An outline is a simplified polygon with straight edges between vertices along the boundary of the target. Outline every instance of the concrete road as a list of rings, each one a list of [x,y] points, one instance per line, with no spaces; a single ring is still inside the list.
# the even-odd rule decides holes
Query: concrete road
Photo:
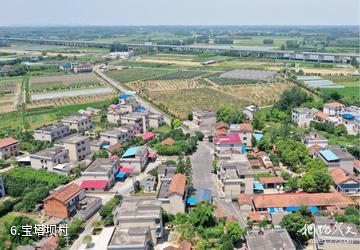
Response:
[[[213,195],[217,197],[217,193],[215,183],[214,176],[211,172],[212,167],[211,148],[211,144],[207,142],[199,142],[197,150],[191,157],[192,168],[193,174],[193,185],[195,189],[207,188],[211,190]]]
[[[109,77],[102,72],[99,67],[95,66],[93,69],[96,74],[111,85],[116,89],[123,93],[128,92],[130,91],[127,89],[120,83]],[[142,106],[153,113],[158,114],[163,114],[164,116],[164,120],[166,124],[171,125],[171,117],[166,114],[153,106],[145,100],[137,95],[135,94],[134,96],[137,102],[139,102],[141,105]]]

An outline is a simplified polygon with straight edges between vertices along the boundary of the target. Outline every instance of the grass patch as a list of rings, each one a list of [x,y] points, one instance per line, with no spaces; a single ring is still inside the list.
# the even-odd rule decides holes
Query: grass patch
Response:
[[[127,69],[118,71],[116,70],[109,71],[108,74],[109,76],[122,83],[123,83],[140,80],[149,78],[162,75],[163,74],[165,74],[169,72],[168,70],[157,69],[139,68],[134,68],[130,69]]]
[[[336,91],[337,92],[341,95],[345,97],[349,97],[358,98],[360,97],[360,88],[359,86],[353,87],[348,87],[336,89],[324,89],[326,88],[320,89],[320,92],[324,94],[328,94],[332,93]]]

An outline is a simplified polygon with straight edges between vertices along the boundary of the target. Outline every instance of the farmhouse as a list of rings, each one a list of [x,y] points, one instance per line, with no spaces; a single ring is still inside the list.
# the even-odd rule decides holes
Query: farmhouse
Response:
[[[60,218],[68,218],[72,216],[76,213],[76,207],[79,201],[85,197],[85,191],[76,184],[72,183],[65,186],[56,191],[52,194],[45,198],[44,203],[44,208],[46,216],[52,216]]]
[[[34,133],[34,139],[36,140],[53,142],[61,139],[67,136],[71,133],[69,127],[70,126],[65,125],[62,123],[56,123],[58,124],[53,124],[41,127],[41,128],[35,130]]]
[[[117,159],[102,158],[98,158],[92,162],[86,170],[81,174],[83,181],[81,187],[87,190],[106,190],[110,188],[114,185],[115,181],[115,175],[120,167],[119,160]]]
[[[339,167],[330,171],[330,176],[332,177],[333,181],[336,186],[336,188],[339,192],[343,192],[348,194],[357,193],[360,191],[360,182],[359,178],[355,176],[351,173],[346,172],[343,168]]]
[[[229,157],[219,161],[219,168],[217,172],[217,183],[220,189],[225,196],[225,197],[230,198],[236,197],[240,193],[246,193],[253,194],[253,179],[254,175],[252,170],[250,164],[245,155],[237,155]]]
[[[163,225],[161,209],[161,202],[156,200],[155,196],[126,196],[120,204],[115,210],[114,215],[114,224],[116,228],[115,230],[120,229],[125,229],[134,230],[140,227],[145,227],[150,229],[150,233],[152,242],[156,242],[156,238],[162,238],[164,230]],[[145,234],[140,231],[139,234]]]
[[[216,123],[216,112],[206,109],[195,109],[193,112],[193,122],[197,125],[203,128],[212,128]]]
[[[113,52],[109,53],[106,57],[108,58],[115,59],[119,58],[122,59],[126,59],[131,58],[134,54],[135,53],[131,50],[129,51]]]
[[[5,160],[13,156],[15,156],[19,154],[20,148],[20,144],[18,141],[11,137],[6,137],[1,139],[0,140],[0,159]]]
[[[317,109],[311,108],[312,109],[304,108],[296,108],[292,110],[292,122],[296,124],[297,126],[302,127],[308,127],[310,126],[310,122],[314,119],[315,115],[318,111]]]
[[[88,129],[92,128],[92,124],[91,120],[89,116],[71,116],[61,120],[61,121],[64,125],[68,126],[70,130],[83,131],[90,130]]]
[[[120,127],[116,127],[110,130],[100,132],[100,139],[106,141],[107,141],[112,145],[120,144],[124,142],[133,138],[134,138],[134,136],[140,132],[138,125],[134,124],[125,124],[127,125],[123,125]]]
[[[337,167],[341,167],[347,171],[348,173],[352,173],[353,169],[353,163],[355,159],[346,149],[336,145],[330,145],[326,147],[326,148],[315,153],[315,156],[319,157],[322,161],[323,160],[330,170]]]
[[[146,133],[149,126],[149,115],[148,113],[134,112],[132,113],[130,113],[121,117],[121,124],[134,124],[139,126],[141,134],[142,133]]]
[[[229,129],[229,125],[226,123],[222,121],[215,123],[215,129],[214,134],[218,136],[219,135],[223,135],[227,134]]]
[[[91,153],[90,146],[90,141],[89,137],[84,136],[80,135],[76,135],[65,139],[63,142],[63,147],[69,151],[69,159],[73,161],[79,161],[84,160],[86,156],[87,156]]]
[[[324,104],[323,113],[330,116],[339,116],[344,112],[345,106],[344,104],[337,102],[329,102],[331,103],[326,103]]]
[[[63,164],[69,162],[69,151],[63,148],[64,147],[55,146],[53,147],[44,149],[36,153],[30,155],[30,159],[31,167],[37,169],[45,169],[51,171],[55,171],[58,164]]]
[[[252,121],[254,116],[254,114],[257,110],[257,107],[255,105],[251,105],[249,106],[248,106],[244,108],[243,108],[242,112],[244,113],[248,120]]]
[[[153,114],[149,115],[149,127],[152,128],[158,128],[164,125],[165,124],[164,120],[164,116],[161,114]]]
[[[302,138],[302,143],[306,145],[309,148],[313,146],[317,145],[323,148],[324,146],[325,148],[328,144],[328,140],[324,137],[316,133],[310,133],[312,134],[304,135]]]
[[[170,181],[168,180],[162,180],[160,188],[157,198],[161,203],[161,207],[166,211],[173,214],[180,213],[184,213],[185,211],[186,186],[186,176],[182,174],[178,173],[173,176]]]
[[[252,147],[253,128],[251,124],[249,123],[243,123],[241,124],[231,124],[230,127],[230,133],[237,133],[239,136],[243,144],[247,146],[248,147]]]
[[[176,166],[163,164],[160,164],[158,167],[158,180],[161,181],[171,181],[172,177],[175,175],[176,171]]]
[[[145,168],[148,161],[148,153],[149,155],[148,148],[145,146],[142,146],[138,147],[132,147],[127,149],[120,160],[120,164],[122,167],[126,167],[131,168],[136,172],[142,172]]]
[[[108,250],[117,249],[144,249],[150,249],[154,244],[152,240],[150,229],[149,227],[138,226],[136,227],[128,227],[124,228],[120,227],[115,227],[113,232],[109,243],[107,247]]]
[[[246,152],[246,148],[243,144],[240,138],[238,133],[232,133],[225,135],[221,135],[217,137],[213,140],[214,142],[214,153],[218,156],[224,154],[241,154],[244,152]]]
[[[128,111],[126,111],[119,109],[112,109],[107,112],[107,121],[110,123],[115,124],[119,124],[121,121],[121,117],[124,115],[128,114]]]

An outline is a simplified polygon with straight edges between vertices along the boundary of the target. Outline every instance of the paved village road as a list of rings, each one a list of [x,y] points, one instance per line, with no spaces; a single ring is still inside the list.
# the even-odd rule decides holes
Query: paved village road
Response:
[[[217,197],[217,193],[215,185],[214,176],[211,172],[212,167],[211,148],[211,144],[208,142],[199,142],[197,150],[191,157],[192,168],[193,174],[193,185],[195,189],[207,188],[211,190],[213,195]]]

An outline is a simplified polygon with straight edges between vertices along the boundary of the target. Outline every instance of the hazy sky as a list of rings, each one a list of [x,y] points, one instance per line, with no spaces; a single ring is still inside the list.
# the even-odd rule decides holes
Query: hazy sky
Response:
[[[0,0],[0,26],[65,25],[191,25],[296,25],[309,25],[313,24],[326,25],[343,25],[350,24],[355,25],[359,24],[359,0],[62,0],[58,1],[52,0]]]

